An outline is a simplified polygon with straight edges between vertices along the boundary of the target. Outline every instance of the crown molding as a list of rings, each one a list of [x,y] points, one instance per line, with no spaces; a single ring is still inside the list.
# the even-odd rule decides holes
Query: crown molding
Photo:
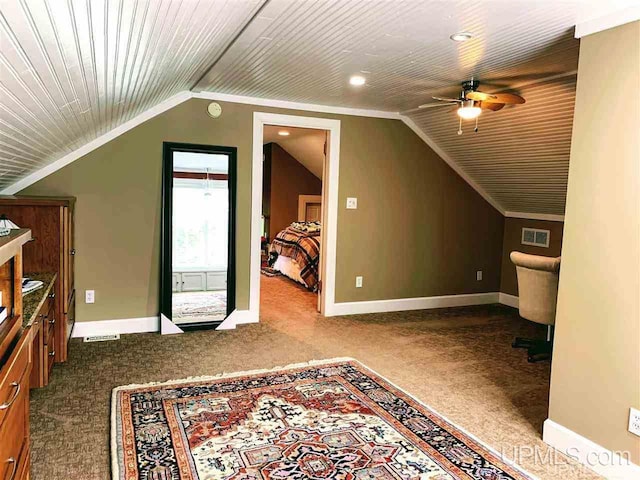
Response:
[[[400,113],[396,112],[333,106],[296,102],[255,97],[228,94],[213,92],[202,91],[200,92],[192,92],[193,98],[221,101],[259,106],[324,113],[388,119],[401,119]]]
[[[601,14],[593,18],[583,21],[578,22],[575,27],[575,38],[579,38],[623,25],[631,22],[640,20],[640,5],[636,4],[614,11]]]
[[[543,214],[524,212],[505,211],[504,216],[508,218],[515,218],[535,220],[552,221],[560,222],[564,222],[564,215],[550,214]]]

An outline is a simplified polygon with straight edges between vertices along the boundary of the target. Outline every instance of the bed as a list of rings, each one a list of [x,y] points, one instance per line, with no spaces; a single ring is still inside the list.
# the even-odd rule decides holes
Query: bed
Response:
[[[319,276],[320,239],[321,229],[320,222],[294,222],[288,227],[278,233],[271,243],[270,252],[270,266],[282,274],[302,285],[313,292],[317,291]]]

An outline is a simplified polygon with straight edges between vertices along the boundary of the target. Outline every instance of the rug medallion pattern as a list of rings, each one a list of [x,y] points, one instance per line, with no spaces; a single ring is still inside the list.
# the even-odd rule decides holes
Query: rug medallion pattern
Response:
[[[149,386],[120,387],[114,390],[112,451],[113,459],[113,478],[123,480],[279,480],[283,479],[388,480],[439,480],[463,478],[484,480],[529,479],[523,473],[504,463],[486,448],[473,440],[424,406],[355,361],[342,360],[331,363],[309,365],[256,374],[206,380],[189,380]]]

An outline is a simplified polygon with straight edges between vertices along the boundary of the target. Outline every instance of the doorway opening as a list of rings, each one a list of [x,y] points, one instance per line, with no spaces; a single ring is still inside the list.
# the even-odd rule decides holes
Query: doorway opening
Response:
[[[328,134],[326,130],[277,125],[265,125],[263,132],[263,160],[262,185],[260,281],[261,297],[266,301],[276,296],[284,295],[288,302],[295,302],[298,308],[321,311],[321,258],[323,207],[323,178]]]
[[[246,311],[237,311],[220,326],[232,328],[237,324],[258,322],[260,318],[260,298],[262,237],[263,231],[262,204],[264,147],[264,128],[269,125],[287,128],[301,128],[322,130],[326,132],[326,150],[322,178],[322,195],[319,272],[320,287],[318,291],[318,299],[321,313],[326,316],[336,315],[335,298],[335,282],[337,231],[338,187],[340,153],[340,135],[341,121],[332,119],[260,112],[254,112],[253,123],[252,175],[250,278],[249,307]]]

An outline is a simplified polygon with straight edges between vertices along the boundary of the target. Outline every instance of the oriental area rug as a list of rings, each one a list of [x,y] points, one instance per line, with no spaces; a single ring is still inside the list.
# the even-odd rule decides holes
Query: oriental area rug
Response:
[[[371,480],[530,479],[526,474],[501,460],[498,455],[386,380],[353,359],[336,359],[291,366],[274,370],[247,372],[208,378],[203,377],[155,384],[125,386],[114,389],[112,399],[112,466],[113,480],[265,480],[302,479]]]

